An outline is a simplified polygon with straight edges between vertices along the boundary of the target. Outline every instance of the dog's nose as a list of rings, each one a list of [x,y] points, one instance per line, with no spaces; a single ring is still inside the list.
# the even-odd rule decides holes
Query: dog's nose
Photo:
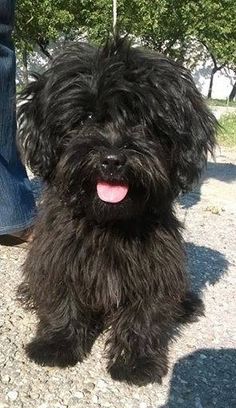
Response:
[[[105,170],[111,172],[111,173],[115,171],[120,170],[123,165],[124,165],[126,160],[124,155],[120,154],[113,154],[109,153],[111,154],[106,154],[102,159],[102,163],[101,163],[103,170]]]

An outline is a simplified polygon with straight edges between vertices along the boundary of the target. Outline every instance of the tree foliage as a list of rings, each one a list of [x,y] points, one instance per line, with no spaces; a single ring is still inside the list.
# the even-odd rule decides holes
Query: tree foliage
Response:
[[[140,38],[143,44],[155,49],[160,52],[170,55],[174,57],[179,55],[180,49],[184,44],[185,42],[187,30],[187,23],[183,17],[185,1],[183,0],[176,1],[174,0],[161,0],[157,1],[153,0],[131,0],[125,9],[130,17],[130,21],[128,21],[127,30],[129,26],[133,27],[134,34]]]
[[[226,66],[236,71],[236,17],[235,0],[199,0],[198,2],[190,1],[186,3],[186,10],[190,17],[190,23],[188,31],[190,35],[194,36],[204,47],[207,51],[207,55],[211,58],[213,64],[208,93],[208,97],[211,98],[213,86],[213,79],[216,72],[219,71]]]
[[[16,7],[16,18],[15,39],[17,48],[21,51],[27,49],[28,51],[32,51],[36,44],[44,48],[50,40],[55,41],[61,34],[71,34],[71,32],[77,28],[77,22],[80,20],[78,15],[79,11],[78,2],[74,0],[18,0]]]
[[[186,59],[187,55],[193,51],[189,48],[194,38],[201,46],[197,55],[207,53],[213,60],[213,73],[225,65],[236,70],[236,17],[235,0],[118,0],[118,26],[121,33],[128,33],[134,36],[143,44],[182,61]],[[93,41],[100,42],[105,40],[112,29],[112,0],[18,0],[16,18],[16,30],[15,35],[17,48],[22,53],[31,52],[37,44],[47,56],[47,45],[62,35],[72,38],[77,34],[83,33]]]
[[[189,34],[196,37],[206,48],[221,64],[224,63],[230,66],[236,65],[236,15],[235,0],[199,0],[198,2],[192,1],[186,2],[186,10],[190,17],[190,25],[188,30]]]
[[[183,45],[192,37],[196,38],[214,54],[219,61],[230,61],[235,57],[236,23],[235,0],[178,0],[118,0],[118,25],[123,33],[129,33],[139,38],[147,45],[161,52],[170,53],[179,45]],[[18,47],[23,43],[30,51],[36,43],[46,43],[50,40],[55,40],[63,33],[69,35],[77,30],[85,33],[94,40],[100,42],[105,39],[112,28],[112,0],[17,0],[16,38]]]

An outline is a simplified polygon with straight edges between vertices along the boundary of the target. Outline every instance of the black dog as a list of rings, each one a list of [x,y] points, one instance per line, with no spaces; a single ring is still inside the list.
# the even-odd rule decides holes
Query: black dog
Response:
[[[188,72],[176,63],[155,53],[131,47],[127,39],[114,39],[99,49],[88,44],[73,45],[54,61],[50,69],[27,87],[19,113],[20,139],[27,160],[32,170],[46,181],[47,186],[35,232],[35,238],[24,266],[24,281],[19,290],[22,298],[36,310],[39,320],[37,336],[26,348],[28,356],[38,363],[63,367],[81,362],[90,351],[94,341],[102,330],[109,329],[108,345],[108,370],[113,378],[140,385],[161,380],[167,371],[168,342],[178,333],[180,324],[192,321],[204,311],[202,301],[189,291],[180,224],[174,214],[173,203],[178,194],[189,189],[198,178],[206,162],[207,152],[214,148],[216,121],[204,103]]]

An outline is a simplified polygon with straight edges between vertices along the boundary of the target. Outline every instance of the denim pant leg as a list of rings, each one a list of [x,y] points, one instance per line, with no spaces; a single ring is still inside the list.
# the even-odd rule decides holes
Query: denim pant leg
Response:
[[[29,180],[24,167],[21,162],[16,146],[16,120],[15,97],[15,55],[14,48],[11,41],[11,34],[13,25],[15,4],[15,0],[0,0],[0,234],[5,234],[24,229],[33,224],[35,215],[35,203]]]

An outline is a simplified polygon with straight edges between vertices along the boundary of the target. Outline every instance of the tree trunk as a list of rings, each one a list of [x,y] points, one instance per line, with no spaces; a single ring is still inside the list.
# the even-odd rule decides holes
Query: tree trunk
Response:
[[[38,39],[37,43],[42,53],[50,60],[52,60],[52,56],[51,55],[47,49],[47,47],[46,49],[47,45],[45,45],[41,42]]]
[[[229,101],[233,101],[234,97],[235,99],[236,93],[236,80],[235,82],[230,93],[229,97]]]
[[[22,57],[23,67],[23,80],[25,85],[27,85],[29,81],[28,74],[28,53],[26,47],[23,51]]]
[[[208,51],[211,58],[214,66],[211,72],[211,74],[209,86],[207,98],[210,99],[212,96],[213,82],[215,73],[218,71],[219,71],[225,66],[227,62],[226,61],[222,64],[219,66],[217,65],[217,61],[215,56],[214,55],[211,51],[209,46],[204,42],[203,41],[201,42],[203,45],[207,50]]]
[[[217,69],[214,67],[211,72],[210,82],[208,92],[207,98],[210,99],[212,96],[213,83],[214,77],[215,72],[216,74]]]
[[[225,63],[219,66],[215,65],[213,69],[212,69],[210,81],[208,92],[207,98],[210,99],[212,96],[213,82],[214,76],[216,72],[221,70],[225,65]]]

